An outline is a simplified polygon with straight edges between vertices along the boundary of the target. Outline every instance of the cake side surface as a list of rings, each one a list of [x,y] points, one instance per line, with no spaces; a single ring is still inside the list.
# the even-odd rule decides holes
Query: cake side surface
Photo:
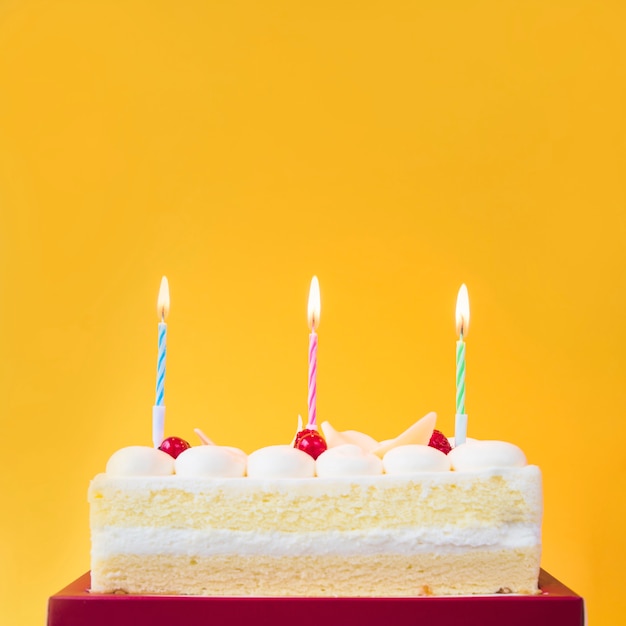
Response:
[[[91,483],[89,491],[92,536],[92,590],[106,592],[199,594],[204,595],[351,595],[355,596],[494,593],[503,588],[516,593],[536,593],[539,568],[541,533],[541,473],[536,466],[484,470],[479,472],[436,472],[410,476],[382,476],[264,480],[250,478],[228,479],[184,478],[179,476],[125,477],[98,475]]]

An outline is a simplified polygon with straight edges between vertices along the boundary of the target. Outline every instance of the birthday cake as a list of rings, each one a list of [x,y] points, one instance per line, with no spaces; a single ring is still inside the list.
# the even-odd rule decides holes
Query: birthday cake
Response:
[[[106,472],[93,478],[89,490],[92,547],[91,586],[92,592],[232,596],[402,596],[510,593],[531,594],[537,592],[541,545],[542,492],[540,468],[528,464],[521,449],[507,442],[471,440],[451,449],[432,447],[435,416],[431,413],[394,439],[380,443],[357,431],[340,432],[323,423],[323,449],[312,450],[322,437],[315,432],[288,445],[264,447],[248,455],[235,448],[213,445],[195,445],[173,455],[156,448],[133,446],[116,451],[107,463]]]

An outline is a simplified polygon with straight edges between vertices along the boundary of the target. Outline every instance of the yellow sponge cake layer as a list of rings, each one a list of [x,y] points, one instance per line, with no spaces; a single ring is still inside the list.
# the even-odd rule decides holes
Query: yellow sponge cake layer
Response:
[[[450,525],[461,528],[480,525],[535,524],[540,521],[542,506],[539,469],[534,465],[521,468],[508,468],[471,472],[424,473],[418,476],[404,477],[384,475],[371,477],[258,480],[249,478],[225,479],[184,478],[174,475],[163,477],[111,477],[101,473],[92,482],[89,493],[93,526],[192,528],[217,528],[241,531],[254,530],[310,531],[371,529],[375,528],[396,529],[415,527]]]
[[[476,549],[453,555],[433,552],[409,556],[382,554],[371,556],[354,555],[348,559],[333,555],[298,557],[249,556],[239,555],[204,557],[184,555],[158,555],[148,556],[129,554],[113,556],[97,565],[96,575],[92,571],[92,590],[102,592],[124,592],[148,594],[176,594],[226,596],[312,596],[393,597],[427,595],[455,595],[505,593],[511,592],[529,594],[537,592],[539,547],[531,548],[488,550]]]

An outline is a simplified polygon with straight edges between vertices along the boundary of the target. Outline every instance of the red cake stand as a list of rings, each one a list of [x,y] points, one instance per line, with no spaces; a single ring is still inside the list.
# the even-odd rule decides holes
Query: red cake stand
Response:
[[[584,600],[542,569],[539,580],[540,594],[532,596],[508,595],[482,596],[394,598],[213,597],[100,594],[90,593],[90,572],[85,574],[50,598],[48,606],[48,626],[136,626],[143,623],[152,626],[218,626],[224,624],[244,624],[282,626],[333,626],[353,624],[360,626],[379,626],[383,624],[398,626],[577,626],[584,626]]]

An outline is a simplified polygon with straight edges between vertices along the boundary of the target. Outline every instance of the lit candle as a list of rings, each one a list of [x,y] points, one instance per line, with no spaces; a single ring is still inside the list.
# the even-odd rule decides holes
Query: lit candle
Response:
[[[308,368],[308,423],[307,428],[316,429],[316,402],[317,356],[318,339],[316,329],[319,325],[321,309],[319,283],[315,275],[311,281],[308,304],[308,323],[311,330],[309,337]]]
[[[467,421],[467,415],[465,411],[465,374],[466,370],[465,355],[465,343],[464,339],[467,335],[469,324],[469,299],[466,285],[462,284],[458,293],[456,307],[456,328],[459,338],[456,344],[456,408],[455,431],[455,445],[460,445],[466,441]]]
[[[155,447],[159,447],[163,440],[164,436],[164,424],[165,412],[164,397],[166,366],[167,325],[165,320],[169,312],[170,303],[169,292],[169,287],[167,278],[163,276],[161,282],[157,303],[157,313],[159,321],[158,328],[158,351],[156,381],[156,397],[155,404],[153,408],[153,443]]]

